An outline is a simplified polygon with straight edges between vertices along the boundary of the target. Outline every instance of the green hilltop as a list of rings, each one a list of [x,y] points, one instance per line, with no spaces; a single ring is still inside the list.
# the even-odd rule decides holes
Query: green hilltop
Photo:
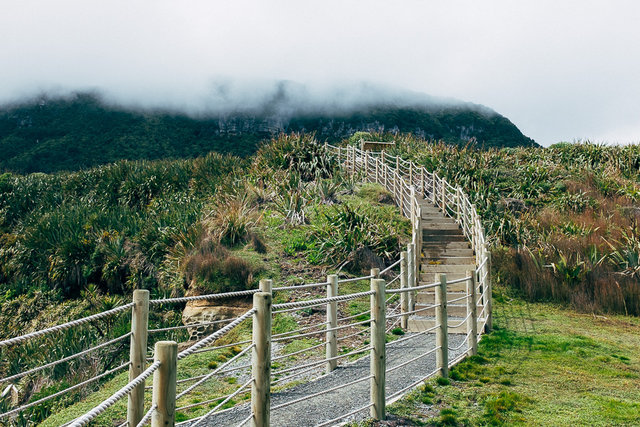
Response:
[[[308,110],[284,114],[276,107],[269,105],[250,110],[194,117],[181,113],[156,110],[135,110],[105,103],[95,94],[79,93],[67,97],[51,98],[44,96],[31,101],[0,108],[0,170],[17,173],[71,171],[114,162],[120,160],[148,160],[174,158],[191,158],[204,155],[212,151],[244,157],[255,153],[260,142],[282,132],[302,132],[315,134],[317,139],[334,143],[349,137],[356,131],[369,131],[403,133],[410,132],[429,140],[442,140],[454,144],[467,144],[470,140],[487,147],[535,146],[535,142],[521,133],[508,119],[484,107],[468,104],[452,106],[419,105],[405,106],[374,104],[356,109],[333,112]]]

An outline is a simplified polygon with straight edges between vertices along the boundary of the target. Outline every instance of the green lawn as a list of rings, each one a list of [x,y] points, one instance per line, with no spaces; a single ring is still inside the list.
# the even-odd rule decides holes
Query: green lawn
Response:
[[[451,371],[451,381],[432,379],[424,386],[390,407],[390,425],[505,425],[584,426],[640,425],[640,319],[634,317],[584,314],[550,304],[529,304],[517,299],[498,297],[495,303],[495,330],[480,342],[478,355],[462,362]]]

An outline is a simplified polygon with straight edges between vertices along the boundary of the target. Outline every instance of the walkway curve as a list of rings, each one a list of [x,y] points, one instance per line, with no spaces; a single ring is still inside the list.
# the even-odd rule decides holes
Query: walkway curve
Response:
[[[369,379],[351,386],[299,402],[271,412],[271,427],[307,427],[320,425],[368,404],[370,399],[370,388]],[[350,364],[340,366],[331,373],[304,384],[297,385],[285,391],[272,393],[271,400],[272,407],[363,378],[369,375],[370,360],[368,355]],[[435,352],[432,353],[405,366],[387,373],[386,380],[386,395],[390,396],[424,378],[428,373],[436,370]],[[392,369],[397,366],[431,350],[435,347],[435,334],[407,334],[408,339],[397,344],[389,343],[387,347],[387,366]],[[211,426],[237,426],[250,415],[250,404],[244,404],[213,415],[200,425]],[[346,421],[361,421],[369,418],[369,409],[365,409],[356,414],[336,422],[335,424],[340,424]],[[449,334],[449,345],[454,348],[462,344],[464,336],[457,334]],[[459,350],[449,352],[451,361],[467,352],[465,344]]]

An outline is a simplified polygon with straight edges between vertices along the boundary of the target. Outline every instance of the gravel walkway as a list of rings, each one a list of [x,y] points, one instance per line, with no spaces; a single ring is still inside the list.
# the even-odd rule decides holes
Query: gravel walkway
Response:
[[[320,425],[369,404],[370,380],[368,379],[338,390],[271,411],[271,426],[306,427]],[[272,408],[284,403],[369,376],[369,359],[368,355],[352,363],[341,366],[331,373],[309,382],[295,386],[285,391],[273,393],[271,397]],[[386,394],[388,401],[395,394],[411,385],[435,370],[435,351],[428,355],[386,374]],[[416,336],[396,344],[392,343],[387,344],[387,369],[397,366],[435,348],[435,334],[412,334]],[[212,416],[199,425],[212,426],[237,426],[250,415],[250,404],[244,404]],[[337,424],[347,421],[363,420],[369,417],[369,408],[347,418],[332,423]],[[449,346],[453,348],[458,347],[464,341],[465,335],[449,335]],[[466,344],[458,350],[448,352],[451,361],[466,351]]]

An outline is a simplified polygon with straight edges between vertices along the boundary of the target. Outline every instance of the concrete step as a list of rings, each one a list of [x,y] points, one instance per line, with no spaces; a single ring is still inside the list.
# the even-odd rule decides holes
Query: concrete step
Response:
[[[436,326],[435,317],[421,316],[413,316],[408,319],[408,330],[411,332],[420,332],[432,328]],[[453,334],[467,334],[466,324],[463,324],[456,327],[448,327],[448,333]],[[459,324],[463,319],[464,317],[457,318],[459,317],[448,316],[448,324],[455,325]],[[434,333],[437,331],[435,329],[429,333]]]
[[[467,316],[467,304],[460,304],[465,301],[460,301],[453,304],[448,304],[447,308],[447,312],[448,316],[454,317],[458,317],[463,318]],[[423,316],[435,316],[435,307],[429,308],[425,308],[433,304],[415,304],[415,310],[427,309],[420,311],[416,315]],[[477,312],[480,313],[482,309],[482,305],[477,307]]]
[[[460,227],[454,222],[423,222],[422,227],[423,232],[431,232],[436,230],[443,231],[461,231]]]
[[[424,258],[436,258],[459,257],[473,257],[474,254],[472,249],[468,248],[458,249],[448,249],[440,250],[434,247],[427,248],[423,248],[422,254]]]
[[[440,212],[438,213],[433,212],[435,213],[432,213],[422,214],[421,219],[423,224],[433,222],[438,223],[442,222],[443,223],[456,223],[455,219],[451,217],[447,216]]]
[[[441,265],[421,264],[421,271],[425,273],[443,273],[448,275],[452,273],[458,273],[463,274],[470,269],[472,271],[476,269],[475,264],[450,265],[446,265],[440,264]]]
[[[430,305],[435,304],[435,293],[434,289],[428,289],[423,291],[419,291],[416,296],[416,304],[425,304]],[[447,296],[447,300],[448,302],[456,300],[459,301],[465,301],[457,299],[466,295],[466,291],[457,291],[455,292],[448,289]]]
[[[431,257],[429,258],[423,257],[421,261],[421,265],[473,265],[475,262],[475,257],[471,256],[464,257]]]
[[[460,236],[466,239],[461,229],[457,228],[424,228],[423,226],[422,234],[425,239],[428,235],[430,237],[447,236],[453,236],[457,237]]]
[[[449,230],[445,230],[450,232],[445,234],[446,233],[431,234],[427,232],[423,231],[423,244],[428,245],[432,243],[435,244],[444,244],[458,242],[468,243],[467,239],[462,233],[458,234],[454,234]]]
[[[470,249],[470,243],[466,241],[438,241],[434,240],[424,241],[423,239],[423,251],[426,249],[431,251],[436,250],[448,251],[450,249]]]
[[[466,292],[466,284],[464,281],[459,283],[447,284],[447,292]],[[420,285],[425,285],[435,283],[435,274],[431,273],[421,273],[420,276]],[[466,277],[464,274],[447,273],[447,278],[449,281]]]
[[[422,207],[421,205],[422,214],[423,218],[426,215],[435,215],[439,214],[442,215],[442,211],[438,208],[433,206],[434,205],[423,205]]]

